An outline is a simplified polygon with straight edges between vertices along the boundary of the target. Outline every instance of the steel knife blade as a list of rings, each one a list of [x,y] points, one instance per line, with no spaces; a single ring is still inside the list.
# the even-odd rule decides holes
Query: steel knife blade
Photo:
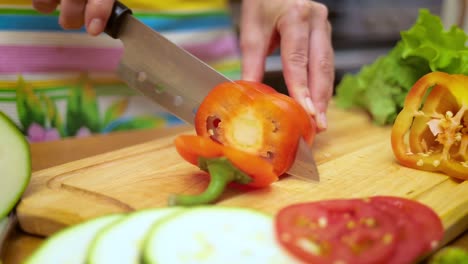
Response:
[[[198,107],[212,88],[221,83],[232,81],[193,55],[181,48],[159,33],[144,24],[132,15],[132,10],[116,0],[105,31],[110,37],[122,40],[124,51],[117,70],[117,74],[130,87],[140,92],[182,120],[192,125]],[[296,178],[315,181],[319,180],[318,171],[310,149],[306,142],[301,139],[295,162],[288,173]]]

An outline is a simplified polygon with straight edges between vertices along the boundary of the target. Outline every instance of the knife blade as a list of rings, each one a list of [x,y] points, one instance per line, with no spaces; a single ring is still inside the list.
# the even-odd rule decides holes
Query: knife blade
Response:
[[[122,41],[124,49],[117,71],[120,78],[130,87],[138,91],[182,120],[192,125],[198,107],[212,88],[221,83],[234,82],[215,70],[159,33],[144,24],[132,15],[132,11],[119,1],[115,1],[105,32],[111,37]],[[318,181],[319,177],[318,171],[310,149],[305,141],[301,139],[296,156],[295,162],[287,173],[299,179]]]

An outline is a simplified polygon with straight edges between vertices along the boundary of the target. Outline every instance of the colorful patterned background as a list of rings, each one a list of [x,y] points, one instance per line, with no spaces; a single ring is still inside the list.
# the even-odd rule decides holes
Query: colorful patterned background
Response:
[[[181,121],[122,83],[114,73],[122,52],[121,42],[103,34],[97,37],[88,36],[84,29],[65,31],[58,24],[58,11],[51,14],[41,14],[33,10],[31,1],[22,0],[10,1],[0,0],[0,110],[6,113],[28,137],[30,141],[56,140],[62,138],[89,135],[95,133],[107,133],[123,130],[152,128],[179,125]],[[133,10],[135,16],[146,24],[232,79],[240,79],[240,68],[239,53],[227,2],[218,0],[204,1],[173,0],[169,1],[141,1],[121,1]]]

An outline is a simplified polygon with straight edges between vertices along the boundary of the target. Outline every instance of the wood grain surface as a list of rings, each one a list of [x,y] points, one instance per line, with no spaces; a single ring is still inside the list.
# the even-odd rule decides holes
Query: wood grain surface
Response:
[[[19,228],[11,237],[4,254],[5,263],[18,263],[21,258],[28,255],[44,239],[30,234],[48,235],[66,226],[103,214],[120,211],[129,211],[141,208],[166,206],[167,195],[174,192],[195,193],[201,191],[207,183],[206,176],[196,168],[185,162],[177,155],[171,143],[174,136],[180,133],[193,133],[188,126],[168,129],[130,132],[37,144],[32,146],[34,174],[30,185],[18,210],[21,225],[28,234]],[[273,213],[282,206],[295,202],[344,197],[358,197],[372,195],[394,195],[416,199],[432,207],[442,218],[446,232],[444,244],[454,239],[466,230],[468,222],[468,183],[455,181],[442,174],[424,172],[402,167],[395,162],[391,151],[389,138],[390,128],[373,126],[364,112],[338,110],[332,105],[329,112],[330,128],[318,136],[313,148],[321,178],[321,183],[309,183],[286,176],[269,188],[247,192],[239,189],[230,188],[218,203],[229,206],[246,206]],[[450,244],[466,247],[466,234]]]

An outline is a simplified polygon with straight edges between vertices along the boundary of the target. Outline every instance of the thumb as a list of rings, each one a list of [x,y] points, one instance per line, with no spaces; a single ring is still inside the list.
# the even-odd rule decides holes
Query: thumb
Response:
[[[105,28],[107,22],[111,13],[114,2],[114,0],[88,0],[87,3],[85,13],[85,23],[88,33],[95,36],[101,33]]]

